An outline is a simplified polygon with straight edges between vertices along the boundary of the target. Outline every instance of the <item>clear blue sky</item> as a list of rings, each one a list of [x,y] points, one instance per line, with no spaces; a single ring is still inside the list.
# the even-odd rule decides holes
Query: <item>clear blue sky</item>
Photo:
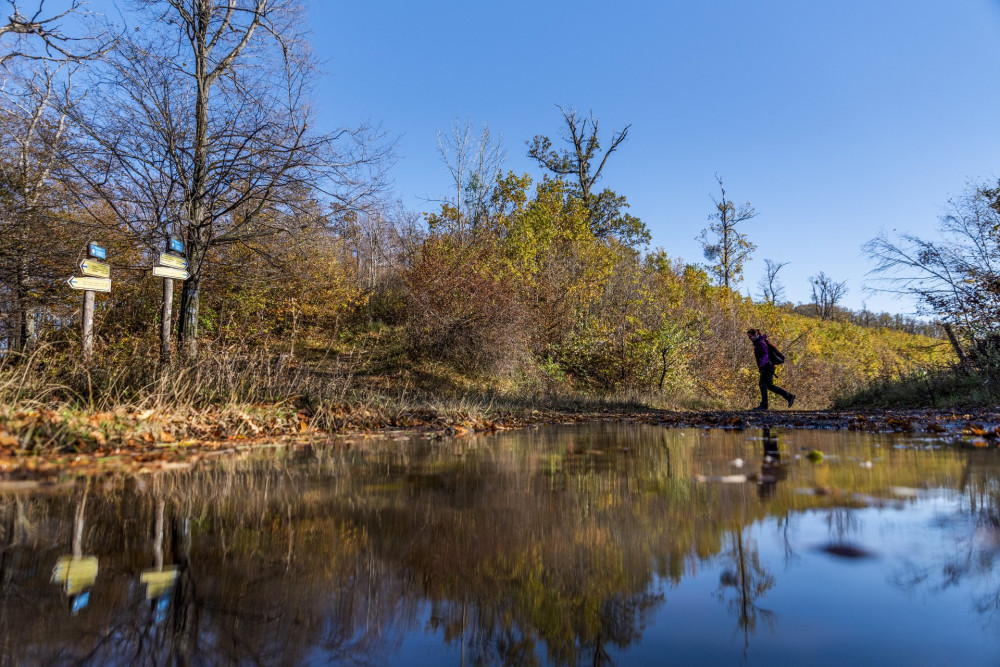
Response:
[[[780,273],[791,301],[809,300],[808,277],[822,270],[849,285],[846,306],[910,312],[912,305],[861,291],[869,266],[859,246],[882,228],[931,235],[948,197],[963,191],[966,181],[1000,176],[1000,3],[995,0],[847,0],[812,2],[799,0],[583,1],[312,1],[309,12],[315,54],[326,64],[316,101],[323,121],[334,125],[371,119],[399,138],[399,162],[393,172],[396,193],[410,208],[425,211],[448,191],[448,176],[438,154],[435,135],[458,117],[502,133],[509,155],[507,168],[539,176],[539,169],[525,157],[525,141],[537,134],[558,135],[562,126],[557,104],[595,113],[607,131],[632,123],[629,139],[607,164],[604,184],[625,195],[653,233],[653,244],[689,261],[704,261],[696,238],[711,210],[717,171],[736,201],[750,200],[761,214],[744,228],[759,248],[742,287],[756,294],[764,258],[792,262]]]

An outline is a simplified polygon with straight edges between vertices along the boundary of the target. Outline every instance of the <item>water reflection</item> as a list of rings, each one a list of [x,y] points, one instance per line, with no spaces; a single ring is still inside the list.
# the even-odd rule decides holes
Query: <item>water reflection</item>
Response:
[[[453,441],[364,440],[223,463],[212,469],[152,477],[95,480],[39,496],[0,497],[0,661],[4,664],[470,664],[661,664],[668,644],[671,657],[683,663],[752,660],[756,654],[794,663],[793,648],[816,665],[852,657],[817,645],[815,655],[791,634],[817,611],[797,601],[806,590],[819,611],[861,574],[894,590],[968,590],[981,617],[998,611],[999,588],[984,589],[998,556],[998,463],[995,451],[914,448],[903,440],[846,433],[673,431],[641,426],[560,427]],[[863,567],[889,569],[843,572],[828,553],[814,554],[824,545],[864,549],[874,539],[882,540],[882,557]],[[1000,643],[969,642],[973,658],[993,657]],[[879,522],[886,507],[895,512],[892,525],[911,526],[895,537]],[[822,627],[823,632],[855,632],[847,613],[840,628]],[[814,449],[830,454],[819,464],[800,455]],[[902,502],[893,490],[928,489]],[[912,543],[934,544],[931,554],[906,546]],[[940,609],[906,610],[932,618]],[[85,590],[90,595],[82,606],[72,603]],[[969,623],[952,617],[957,633]],[[878,460],[870,469],[855,460]],[[734,618],[738,641],[730,646]]]

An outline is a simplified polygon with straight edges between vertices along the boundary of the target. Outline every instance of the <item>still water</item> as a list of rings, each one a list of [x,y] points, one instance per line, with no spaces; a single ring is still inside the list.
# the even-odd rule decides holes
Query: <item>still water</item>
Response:
[[[739,665],[1000,665],[1000,451],[923,438],[842,432],[671,430],[635,425],[558,426],[462,439],[353,439],[313,448],[275,451],[188,472],[94,480],[40,494],[0,496],[0,664],[21,665],[547,665]]]

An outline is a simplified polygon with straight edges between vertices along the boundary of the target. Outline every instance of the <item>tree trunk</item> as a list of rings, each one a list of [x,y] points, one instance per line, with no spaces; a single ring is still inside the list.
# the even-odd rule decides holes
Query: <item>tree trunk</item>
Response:
[[[180,338],[182,349],[189,360],[196,360],[198,352],[197,341],[201,270],[209,242],[206,237],[206,201],[207,197],[209,96],[212,82],[209,72],[208,57],[210,51],[207,34],[210,14],[204,10],[194,23],[195,34],[191,37],[194,51],[196,89],[195,106],[195,134],[193,144],[191,191],[188,207],[189,224],[186,242],[191,275],[183,286]]]
[[[943,327],[953,348],[957,355],[962,366],[967,366],[967,359],[955,334],[950,324],[946,322]]]
[[[198,351],[197,342],[198,318],[200,295],[200,277],[199,273],[195,273],[183,283],[181,302],[181,309],[179,327],[179,344],[180,348],[189,360],[196,360]]]

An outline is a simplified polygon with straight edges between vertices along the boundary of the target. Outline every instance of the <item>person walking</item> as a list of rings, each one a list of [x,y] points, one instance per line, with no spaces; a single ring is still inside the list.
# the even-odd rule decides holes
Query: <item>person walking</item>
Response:
[[[768,410],[768,390],[783,397],[787,402],[788,407],[793,407],[796,396],[774,384],[775,368],[775,363],[783,363],[783,358],[776,359],[780,354],[777,349],[770,345],[765,334],[757,329],[748,329],[747,334],[753,344],[755,356],[759,372],[759,386],[761,394],[761,403],[752,410],[763,411]]]

